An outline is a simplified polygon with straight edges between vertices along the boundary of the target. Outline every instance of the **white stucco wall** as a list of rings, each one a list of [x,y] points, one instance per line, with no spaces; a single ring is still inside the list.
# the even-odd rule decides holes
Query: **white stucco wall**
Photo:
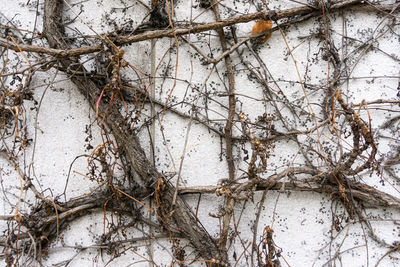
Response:
[[[95,147],[103,143],[99,128],[95,122],[95,113],[66,76],[59,72],[53,70],[34,75],[31,87],[36,101],[41,102],[40,106],[28,100],[23,104],[28,137],[37,140],[20,153],[18,159],[24,170],[43,191],[43,196],[55,197],[63,193],[69,170],[72,164],[67,190],[67,200],[90,192],[98,185],[77,173],[87,173],[87,158],[82,157],[74,161],[77,156],[94,152],[87,145]],[[330,200],[330,195],[306,192],[268,191],[257,230],[260,237],[265,226],[273,227],[275,244],[282,249],[281,266],[373,266],[389,250],[379,245],[369,237],[365,238],[367,229],[358,223],[342,223],[346,227],[339,232],[331,229],[332,209],[343,210],[342,206]],[[362,50],[348,60],[348,64],[352,65],[350,77],[359,78],[346,80],[340,87],[348,94],[348,103],[359,103],[363,100],[396,99],[399,69],[399,27],[396,23],[389,31],[392,18],[371,12],[345,11],[331,15],[332,36],[338,46],[340,56],[345,56],[342,40],[343,35],[372,44],[376,49]],[[167,111],[163,121],[155,121],[155,161],[157,169],[164,172],[178,172],[181,156],[185,154],[181,176],[181,186],[198,186],[217,185],[219,180],[228,177],[228,168],[224,155],[221,160],[221,141],[219,136],[194,121],[188,133],[189,120]],[[195,51],[181,40],[179,44],[178,66],[176,70],[176,49],[171,53],[164,54],[175,40],[168,38],[156,40],[155,65],[161,64],[156,76],[161,78],[167,69],[169,77],[178,77],[170,103],[179,103],[183,98],[199,107],[204,107],[204,98],[198,92],[226,93],[223,83],[227,84],[225,64],[221,61],[216,67],[200,64]],[[79,218],[60,234],[60,240],[52,244],[42,262],[44,266],[103,266],[114,256],[90,246],[98,245],[99,239],[105,228],[103,211],[99,210]],[[117,25],[131,19],[137,26],[145,17],[146,9],[136,1],[115,0],[105,1],[83,1],[67,0],[73,9],[65,8],[66,20],[79,14],[78,18],[67,27],[67,33],[87,35],[102,34],[112,29],[109,22],[114,19]],[[315,34],[321,25],[319,21],[313,19],[285,29],[287,41],[297,61],[301,77],[308,85],[320,86],[326,78],[327,64],[318,54],[325,47],[317,39],[307,42],[307,37]],[[301,100],[303,110],[307,107],[294,65],[281,34],[277,31],[257,52],[280,87],[290,101]],[[253,122],[261,114],[275,111],[271,105],[258,100],[263,98],[261,86],[249,80],[248,74],[240,64],[237,54],[233,52],[232,59],[236,69],[237,110],[246,113]],[[153,257],[155,264],[168,267],[171,262],[171,242],[167,238],[133,243],[131,247],[107,266],[149,266],[145,258]],[[0,24],[41,32],[43,1],[39,0],[38,13],[36,17],[36,1],[16,0],[3,0],[0,9]],[[228,253],[234,266],[233,254],[239,257],[243,250],[241,241],[248,245],[253,237],[252,229],[262,192],[255,192],[253,199],[236,203],[234,215],[242,241],[235,239]],[[388,243],[397,242],[399,237],[399,211],[394,208],[366,209],[366,214],[376,216],[370,222],[377,235]],[[13,167],[0,157],[0,178],[4,187],[1,197],[0,214],[13,214],[13,206],[18,202],[19,182]],[[278,172],[291,165],[302,164],[302,158],[295,143],[279,141],[275,143],[265,176]],[[197,216],[212,236],[218,237],[221,222],[208,214],[218,212],[218,205],[223,205],[223,198],[212,194],[203,194]],[[126,60],[148,74],[151,74],[151,59],[150,40],[124,47]],[[399,186],[384,173],[385,185],[378,182],[383,178],[374,172],[365,172],[361,181],[400,198]],[[203,9],[195,7],[196,1],[176,1],[176,25],[198,15]],[[211,53],[205,44],[209,43],[216,58],[220,54],[218,34],[213,32],[205,36],[197,35],[185,36],[206,52]],[[399,107],[383,107],[377,110],[370,106],[372,128],[376,130],[388,117],[398,116]],[[164,101],[173,85],[173,79],[155,78],[155,98]],[[378,158],[390,152],[398,143],[398,135],[389,133],[394,139],[380,139]],[[208,101],[209,119],[225,120],[228,112],[217,103]],[[234,147],[238,178],[247,169],[241,144]],[[256,11],[253,5],[236,1],[221,1],[244,15]],[[238,38],[249,37],[254,22],[236,25]],[[270,9],[285,9],[300,5],[289,1],[274,1],[269,4]],[[397,266],[399,254],[395,253],[381,261],[379,266]],[[144,127],[139,135],[150,158],[149,133]],[[35,203],[33,195],[27,194],[20,206],[21,211],[29,211],[30,205]],[[10,51],[8,68],[19,58],[21,65],[26,65],[20,54]],[[194,210],[198,202],[198,194],[182,196]],[[210,22],[216,20],[210,11],[200,16],[195,22]],[[249,52],[242,46],[243,57],[256,67],[257,63]],[[310,102],[317,102],[322,96],[309,90]],[[249,258],[241,257],[236,266],[250,266]],[[135,228],[127,232],[132,237],[140,237],[144,234]],[[302,125],[297,119],[298,131],[313,126],[313,121]],[[136,79],[136,74],[127,68],[124,75],[128,78]],[[282,107],[282,112],[293,124],[295,119]],[[240,136],[241,130],[238,122],[233,131],[235,136]],[[186,246],[188,259],[195,259],[197,254],[190,254],[191,248]],[[329,132],[321,131],[322,139],[328,141]],[[227,97],[216,97],[222,104],[227,105]],[[190,110],[190,105],[178,105],[177,109]],[[46,45],[45,41],[36,39],[34,45]],[[361,116],[368,122],[368,113],[363,109]],[[2,230],[7,230],[7,221],[1,221]],[[146,106],[143,114],[150,115],[150,106]],[[276,123],[276,130],[283,131],[282,125]],[[312,105],[317,114],[321,108],[317,105]],[[307,142],[307,136],[300,136],[300,141]],[[352,50],[358,44],[350,44],[347,49]],[[77,247],[87,247],[88,249],[77,252]],[[222,8],[222,18],[226,18],[227,12]],[[116,215],[107,213],[108,221]],[[335,253],[341,256],[330,262]],[[376,41],[369,43],[370,37],[377,37]],[[242,145],[250,151],[250,143]],[[38,59],[30,56],[28,60],[33,62]],[[205,265],[196,261],[192,266]],[[187,148],[183,145],[188,134]],[[319,62],[312,62],[311,58],[318,58]],[[134,6],[123,11],[124,6]],[[163,127],[165,143],[160,128]],[[93,137],[88,138],[88,128]],[[343,139],[343,147],[349,147]],[[188,244],[182,239],[181,246]],[[330,246],[332,236],[336,237]]]

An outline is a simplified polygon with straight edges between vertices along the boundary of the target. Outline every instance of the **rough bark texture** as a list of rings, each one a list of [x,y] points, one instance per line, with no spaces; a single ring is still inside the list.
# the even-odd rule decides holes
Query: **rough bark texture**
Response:
[[[106,114],[105,122],[113,134],[120,148],[146,186],[154,188],[159,180],[163,178],[149,161],[144,152],[135,133],[130,128],[128,124],[115,106],[109,108],[107,103],[101,102],[98,108],[100,117]],[[177,197],[174,207],[174,212],[171,212],[171,218],[167,218],[167,215],[163,216],[163,220],[169,221],[173,220],[177,227],[189,240],[201,257],[208,261],[219,262],[228,265],[227,257],[225,252],[220,251],[214,240],[200,224],[190,209],[180,197]],[[62,20],[63,0],[45,0],[43,35],[44,34],[51,48],[58,49],[68,49],[69,45],[65,40],[64,28]],[[93,81],[87,78],[72,75],[70,79],[77,87],[82,94],[88,101],[93,109],[96,109],[96,102],[100,95],[100,90]],[[171,207],[175,190],[175,187],[164,181],[164,187],[161,193],[161,204],[165,207]],[[60,59],[60,63],[64,69],[68,69],[73,73],[74,71],[85,72],[84,67],[79,64],[78,59]]]

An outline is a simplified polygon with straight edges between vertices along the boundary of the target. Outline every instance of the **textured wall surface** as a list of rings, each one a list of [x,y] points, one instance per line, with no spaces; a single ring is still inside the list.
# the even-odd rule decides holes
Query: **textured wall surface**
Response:
[[[172,184],[197,193],[181,195],[213,239],[220,237],[226,212],[232,214],[226,247],[231,266],[251,266],[252,248],[259,252],[261,259],[254,258],[254,265],[265,264],[270,244],[276,249],[272,260],[286,266],[398,266],[400,255],[395,251],[399,243],[399,136],[399,64],[400,60],[398,12],[394,3],[392,11],[378,12],[366,4],[329,12],[325,3],[325,17],[314,14],[300,23],[292,17],[265,42],[247,40],[229,55],[232,62],[236,109],[232,128],[233,144],[234,181],[229,177],[225,129],[229,110],[229,71],[224,59],[215,64],[207,63],[207,57],[216,59],[223,53],[218,33],[214,30],[174,38],[167,37],[142,41],[123,46],[124,58],[130,65],[121,67],[119,77],[128,85],[113,92],[114,102],[138,135],[147,157]],[[16,265],[43,266],[161,266],[179,265],[177,248],[184,250],[184,266],[206,266],[186,237],[181,239],[175,230],[168,232],[149,207],[158,208],[163,205],[150,196],[140,199],[145,208],[133,201],[139,215],[154,224],[132,220],[132,215],[116,211],[105,211],[108,199],[69,222],[65,222],[55,238],[39,248],[37,240],[47,235],[18,237],[18,233],[29,233],[29,229],[15,222],[15,214],[31,214],[43,202],[31,191],[20,188],[29,179],[44,198],[55,204],[88,196],[106,188],[109,182],[100,162],[94,159],[104,147],[112,151],[116,146],[115,138],[65,72],[51,55],[10,50],[4,44],[0,49],[3,66],[0,74],[2,115],[0,171],[1,191],[0,220],[2,250],[0,265],[5,267],[11,258]],[[98,1],[66,0],[63,9],[63,19],[71,47],[83,47],[101,43],[111,52],[113,46],[104,39],[105,34],[117,30],[126,34],[148,20],[151,1],[120,0]],[[11,45],[20,44],[48,47],[46,39],[37,33],[42,31],[44,0],[3,0],[0,6],[0,37]],[[175,29],[215,22],[214,13],[199,6],[199,1],[175,1],[173,21]],[[336,179],[347,179],[352,182],[329,181],[329,175],[349,158],[349,153],[355,148],[353,126],[369,132],[374,139],[373,147],[362,134],[359,147],[369,146],[359,154],[351,169],[365,164],[376,145],[376,155],[365,170],[355,173],[338,172]],[[8,91],[19,90],[26,82],[28,72],[20,72],[31,66],[38,68],[28,86],[33,98],[23,100],[11,117],[5,108]],[[219,1],[221,20],[257,12],[257,6],[247,1]],[[80,61],[93,76],[110,72],[107,56],[97,52],[80,57]],[[255,20],[224,28],[228,48],[250,36]],[[278,188],[251,187],[233,196],[229,186],[257,179],[273,179],[274,175],[283,173]],[[130,185],[119,155],[110,153],[104,156],[112,171],[113,183],[121,187]],[[366,189],[360,199],[351,192],[353,182],[392,196],[391,204],[378,204]],[[270,1],[268,7],[272,10],[285,10],[307,6],[296,1]],[[355,118],[358,114],[366,128],[346,120],[346,110],[338,102],[338,89]],[[252,152],[256,159],[255,165],[262,170],[252,177],[250,168]],[[137,98],[140,90],[145,90],[152,103]],[[58,216],[51,207],[40,218]],[[268,141],[257,151],[254,139]],[[273,229],[273,242],[266,239],[266,229]],[[106,92],[100,101],[110,101],[111,92]],[[314,174],[296,169],[314,167]],[[329,103],[325,107],[327,90],[332,90]],[[44,71],[46,61],[54,67]],[[264,169],[262,159],[267,161]]]

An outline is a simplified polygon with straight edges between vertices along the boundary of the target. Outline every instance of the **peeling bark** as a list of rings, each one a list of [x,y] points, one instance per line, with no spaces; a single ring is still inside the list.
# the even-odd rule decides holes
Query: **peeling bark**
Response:
[[[163,179],[164,187],[161,193],[161,204],[171,208],[175,187],[166,182],[162,176],[148,160],[135,133],[130,128],[128,124],[115,106],[109,108],[108,104],[103,102],[99,106],[99,116],[106,114],[105,122],[113,134],[117,142],[119,147],[126,156],[133,168],[140,177],[147,187],[151,187],[154,189],[160,178]],[[220,250],[212,238],[201,225],[190,209],[180,197],[177,197],[174,208],[175,210],[169,219],[164,213],[163,219],[168,222],[173,221],[202,257],[207,261],[220,262],[227,265],[227,259],[226,252]],[[69,45],[65,40],[64,26],[62,20],[63,0],[45,0],[43,33],[52,49],[70,49]],[[87,78],[71,75],[70,79],[77,87],[82,94],[88,101],[93,109],[96,110],[96,101],[100,95],[100,90],[93,81]],[[80,65],[78,59],[60,59],[60,63],[64,69],[86,73],[84,67]]]

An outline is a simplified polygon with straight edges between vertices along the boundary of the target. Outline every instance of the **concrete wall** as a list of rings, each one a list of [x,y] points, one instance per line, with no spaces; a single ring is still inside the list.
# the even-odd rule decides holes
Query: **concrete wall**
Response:
[[[224,60],[215,65],[205,64],[201,55],[180,38],[178,48],[173,46],[175,38],[162,38],[134,43],[124,47],[124,59],[137,69],[127,67],[121,71],[121,76],[133,86],[140,87],[142,77],[152,98],[164,104],[168,98],[168,104],[182,115],[167,110],[162,120],[163,106],[144,104],[140,120],[132,126],[139,130],[139,136],[148,157],[153,159],[158,170],[170,176],[174,186],[179,175],[181,187],[214,186],[229,176],[224,138],[208,127],[223,133],[227,116],[227,72]],[[251,134],[260,138],[265,137],[266,129],[252,127],[250,123],[264,114],[275,116],[272,123],[277,132],[288,132],[277,111],[293,131],[305,131],[324,121],[323,104],[327,75],[334,75],[335,64],[326,60],[323,20],[316,17],[273,32],[271,38],[257,47],[241,45],[231,56],[234,72],[236,96],[236,114],[242,112],[247,115]],[[366,221],[361,223],[358,215],[352,218],[336,194],[289,190],[284,186],[279,190],[268,190],[259,218],[257,241],[261,247],[263,230],[267,225],[274,230],[273,240],[281,252],[279,259],[282,266],[376,266],[397,266],[399,253],[393,253],[379,261],[392,247],[386,247],[372,238],[367,222],[378,238],[391,245],[399,239],[398,208],[376,206],[360,210]],[[100,183],[89,179],[90,158],[95,150],[106,141],[105,127],[102,132],[96,120],[96,114],[66,75],[54,69],[36,72],[29,87],[33,94],[33,100],[24,100],[19,118],[20,132],[26,132],[30,143],[14,152],[22,173],[28,176],[46,198],[64,201],[97,191]],[[390,104],[387,100],[398,101],[397,88],[399,81],[399,27],[393,16],[364,9],[347,9],[329,14],[329,32],[342,65],[335,67],[342,72],[334,89],[341,88],[345,100],[357,113],[359,103],[364,100],[370,104],[360,110],[360,116],[371,128],[378,147],[377,159],[381,163],[375,170],[369,169],[347,179],[369,185],[395,197],[399,197],[398,184],[381,166],[399,150],[398,121],[386,128],[384,123],[399,115],[398,103]],[[122,241],[117,250],[100,249],[102,235],[124,220],[124,215],[96,209],[73,221],[59,233],[59,240],[51,243],[41,262],[44,266],[149,266],[148,258],[161,266],[169,266],[173,261],[173,244],[168,237],[134,242],[123,241],[148,236],[162,234],[146,225],[127,228],[111,235],[111,241]],[[328,161],[337,162],[340,155],[353,149],[352,135],[343,115],[336,117],[338,136],[333,132],[329,122],[310,134],[298,135],[298,143],[286,138],[277,139],[269,149],[268,166],[259,176],[267,178],[288,168],[305,166],[304,150],[321,173],[330,169],[321,155],[326,154]],[[115,0],[105,1],[74,1],[66,1],[64,21],[75,19],[67,27],[66,34],[77,37],[72,45],[88,45],[83,38],[88,35],[102,35],[121,25],[134,28],[146,19],[147,9],[138,1]],[[228,244],[228,253],[232,266],[249,266],[254,225],[263,191],[256,191],[245,200],[236,200],[229,234],[238,233]],[[2,186],[0,215],[14,215],[17,202],[20,213],[27,213],[40,202],[28,189],[20,196],[20,183],[16,170],[3,154],[0,160],[0,177]],[[1,25],[37,32],[42,30],[43,1],[3,0],[0,10]],[[210,216],[221,211],[225,197],[213,194],[184,194],[184,199],[195,212],[205,229],[215,238],[219,236],[223,219]],[[215,22],[214,14],[198,6],[198,1],[176,1],[175,6],[175,27],[181,27],[197,16],[194,24]],[[33,53],[7,52],[2,54],[4,68],[1,75],[16,71],[49,57]],[[214,31],[184,36],[187,40],[203,51],[207,56],[216,58],[222,53],[218,34]],[[251,142],[235,141],[233,151],[238,182],[245,182],[249,162],[244,151],[252,151]],[[221,19],[257,12],[255,6],[245,1],[221,1]],[[179,244],[186,252],[187,266],[205,266],[203,261],[190,262],[198,256],[183,238]],[[46,46],[45,40],[30,32],[16,32],[18,43],[26,42],[34,35],[33,45]],[[253,21],[234,26],[239,41],[251,35]],[[266,89],[247,68],[246,64],[255,70],[269,84],[276,106],[267,99]],[[290,1],[271,1],[269,9],[284,10],[303,5]],[[2,151],[6,145],[12,150],[16,133],[2,129]],[[115,180],[124,179],[121,163],[111,157],[108,161],[115,166]],[[11,89],[25,82],[26,76],[14,85],[12,76],[2,77],[4,87]],[[6,220],[1,222],[4,241],[15,224]],[[242,138],[243,129],[236,116],[232,136]],[[291,175],[282,179],[290,186],[294,179],[308,179],[309,174]],[[85,65],[90,71],[97,68],[93,55],[88,55]],[[356,166],[362,165],[368,158],[370,148],[360,158]],[[19,264],[27,260],[29,265],[39,266],[40,262],[22,257]],[[156,218],[142,207],[143,215],[156,222]],[[193,111],[196,118],[206,123],[209,127],[191,118]],[[154,206],[154,202],[144,199],[145,205]],[[398,178],[398,165],[391,169]],[[224,28],[226,35],[232,37],[229,28]],[[127,109],[135,107],[127,99]],[[344,111],[336,102],[337,113]],[[285,101],[297,110],[290,111]],[[233,38],[228,38],[229,47],[234,43]],[[263,69],[257,57],[266,65]],[[149,85],[154,75],[154,86]],[[288,47],[297,63],[297,68]],[[381,99],[383,103],[372,103]]]

